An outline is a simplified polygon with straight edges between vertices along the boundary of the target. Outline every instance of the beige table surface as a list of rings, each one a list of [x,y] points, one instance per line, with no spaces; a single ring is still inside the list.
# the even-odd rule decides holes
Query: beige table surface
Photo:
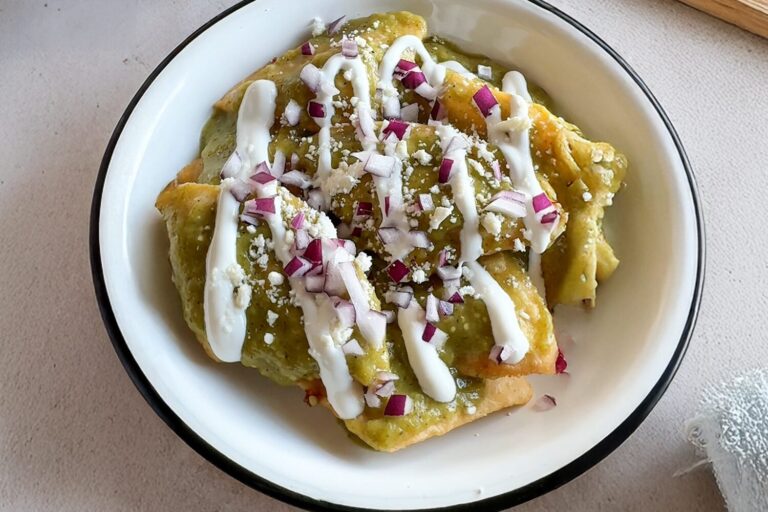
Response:
[[[151,410],[129,380],[106,337],[93,295],[88,258],[88,228],[91,194],[101,155],[119,115],[148,73],[183,38],[232,1],[0,0],[0,393],[0,509],[10,511],[290,510],[286,506],[251,490],[214,468],[173,434]],[[689,352],[668,392],[638,431],[602,463],[566,486],[518,508],[523,511],[672,510],[715,511],[724,507],[710,472],[704,468],[677,478],[672,474],[696,460],[681,433],[682,420],[692,414],[698,396],[709,385],[739,369],[755,366],[768,359],[766,293],[768,286],[768,235],[761,210],[768,184],[768,42],[669,0],[554,0],[555,4],[592,28],[622,54],[649,84],[675,123],[693,163],[701,191],[707,223],[708,265],[702,312]]]

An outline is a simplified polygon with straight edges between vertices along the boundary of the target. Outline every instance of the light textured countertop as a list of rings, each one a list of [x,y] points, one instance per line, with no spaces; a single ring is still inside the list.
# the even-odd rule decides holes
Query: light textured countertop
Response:
[[[9,511],[160,510],[290,510],[286,506],[247,488],[212,466],[174,435],[153,412],[129,380],[106,337],[93,295],[88,258],[88,229],[91,194],[101,156],[118,117],[149,71],[190,32],[233,2],[221,0],[174,1],[144,0],[1,0],[0,5],[0,361],[0,509]],[[766,291],[768,287],[768,235],[760,211],[768,185],[768,88],[768,42],[669,0],[557,0],[552,2],[590,27],[624,56],[650,86],[674,122],[691,158],[701,191],[707,227],[708,264],[702,312],[688,354],[667,393],[637,432],[602,463],[567,485],[518,509],[523,511],[670,510],[722,511],[723,504],[710,471],[704,467],[677,478],[672,474],[697,460],[681,433],[683,420],[692,414],[698,396],[711,383],[768,360]]]

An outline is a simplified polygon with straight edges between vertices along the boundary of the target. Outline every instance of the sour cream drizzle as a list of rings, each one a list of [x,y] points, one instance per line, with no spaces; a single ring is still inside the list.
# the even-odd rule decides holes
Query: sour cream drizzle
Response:
[[[322,294],[311,294],[306,292],[303,282],[296,278],[288,278],[292,291],[303,312],[304,326],[309,345],[309,353],[317,362],[328,400],[336,414],[343,419],[352,419],[364,410],[362,387],[351,378],[343,350],[334,340],[333,331],[334,323],[338,321],[332,302]],[[277,91],[274,83],[267,80],[259,80],[252,83],[245,92],[239,112],[237,123],[237,150],[242,159],[241,173],[249,173],[259,162],[268,160],[269,131],[273,123]],[[285,235],[286,231],[283,218],[283,198],[279,190],[274,199],[276,213],[264,217],[271,230],[275,254],[282,263],[286,264],[291,258]],[[214,232],[221,230],[228,231],[225,241],[230,241],[234,252],[237,233],[237,217],[233,223],[218,224],[218,216]],[[257,197],[271,197],[276,189],[257,188]],[[223,186],[220,195],[231,195]],[[219,249],[212,245],[209,255]],[[242,348],[243,339],[240,338],[238,353]],[[207,274],[206,289],[210,280]],[[214,317],[214,328],[217,321]]]
[[[433,345],[422,340],[422,334],[426,325],[425,313],[416,300],[412,300],[408,307],[399,309],[398,316],[398,324],[402,332],[409,362],[424,393],[439,402],[450,402],[456,396],[456,384],[446,364],[442,361]]]

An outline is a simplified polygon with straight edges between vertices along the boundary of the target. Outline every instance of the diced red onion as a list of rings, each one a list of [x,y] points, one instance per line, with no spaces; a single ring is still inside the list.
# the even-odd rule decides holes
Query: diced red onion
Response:
[[[300,105],[293,100],[290,100],[286,106],[284,111],[285,119],[289,126],[295,126],[300,122],[301,109]]]
[[[342,326],[346,327],[350,327],[355,324],[356,318],[356,312],[354,307],[352,303],[345,300],[341,300],[335,304],[335,311],[338,318]]]
[[[340,275],[346,287],[351,302],[355,308],[357,324],[364,338],[369,342],[374,344],[378,344],[382,342],[386,333],[386,319],[384,315],[377,311],[370,310],[369,299],[359,280],[355,267],[351,261],[345,261],[338,264]]]
[[[459,279],[462,274],[462,269],[455,267],[446,265],[438,267],[436,271],[438,275],[442,280],[446,280]]]
[[[347,58],[354,58],[358,56],[358,46],[354,39],[348,38],[344,38],[341,42],[342,51],[342,55]]]
[[[346,16],[342,16],[337,19],[333,21],[328,25],[327,30],[327,34],[331,35],[335,34],[343,25],[343,20],[344,20]]]
[[[498,103],[489,87],[485,85],[477,91],[473,96],[473,101],[483,116],[488,117],[491,113],[491,109],[497,105]]]
[[[466,137],[462,135],[457,135],[452,137],[445,149],[443,154],[449,154],[453,152],[467,149],[470,147],[470,143]]]
[[[387,267],[387,272],[391,279],[396,283],[400,282],[408,275],[410,271],[408,267],[400,260],[396,260]]]
[[[414,90],[422,84],[426,82],[426,78],[423,72],[419,71],[412,70],[404,76],[401,81],[404,87],[408,89]]]
[[[464,300],[460,292],[456,291],[452,294],[451,294],[447,300],[447,302],[454,304],[463,304]]]
[[[502,179],[502,175],[499,161],[494,159],[491,163],[491,167],[493,171],[493,174],[495,179],[500,181]]]
[[[381,400],[378,396],[373,393],[365,393],[364,396],[365,402],[368,407],[374,408],[378,408],[381,404]]]
[[[383,244],[387,245],[392,244],[398,242],[402,238],[403,234],[398,228],[392,227],[383,227],[378,229],[378,234]]]
[[[375,377],[375,381],[382,383],[382,382],[386,382],[399,380],[399,376],[393,372],[385,371],[377,371]]]
[[[292,153],[290,160],[290,165],[291,169],[295,169],[300,161],[300,156],[296,153]]]
[[[538,412],[543,412],[554,408],[557,404],[555,397],[545,394],[536,401],[533,406],[532,409]]]
[[[492,67],[480,64],[477,67],[477,74],[479,78],[486,80],[492,80]]]
[[[296,170],[292,170],[285,173],[278,180],[285,185],[294,186],[304,190],[309,189],[312,185],[312,181],[310,177],[302,171]]]
[[[392,290],[385,292],[384,296],[386,301],[399,307],[400,308],[407,308],[410,304],[412,300],[413,296],[413,292],[402,289],[397,290]]]
[[[418,86],[414,88],[414,92],[424,98],[428,100],[434,100],[437,96],[437,90],[426,81],[419,84]]]
[[[364,170],[369,173],[381,177],[386,177],[390,176],[396,164],[396,158],[392,156],[377,154],[379,153],[371,153],[364,165]]]
[[[303,258],[298,256],[294,256],[285,266],[284,270],[287,275],[291,277],[303,277],[306,273],[312,266],[311,262],[310,262]]]
[[[435,100],[430,114],[430,118],[437,121],[442,121],[446,116],[446,110],[442,104],[439,100]]]
[[[245,214],[241,214],[239,217],[240,221],[250,225],[254,225],[254,226],[259,224],[259,221],[257,217],[251,215]]]
[[[443,300],[440,300],[438,304],[438,312],[440,316],[444,317],[453,315],[454,309],[454,304]]]
[[[418,122],[419,108],[418,103],[412,103],[408,105],[401,108],[400,113],[400,119],[407,122]]]
[[[518,202],[524,205],[526,203],[527,197],[525,193],[515,190],[504,190],[495,194],[492,198],[492,200],[501,199],[499,198]]]
[[[356,246],[354,242],[350,240],[344,239],[336,239],[337,246],[343,249],[353,256],[357,256]]]
[[[313,189],[308,191],[307,196],[307,204],[311,207],[317,210],[324,211],[326,210],[325,200],[322,191],[319,189]]]
[[[395,389],[395,381],[387,381],[382,384],[375,392],[376,395],[383,398],[390,397],[394,393]]]
[[[368,108],[360,108],[358,105],[358,125],[362,134],[362,138],[368,139],[375,140],[375,128],[372,115]]]
[[[446,183],[450,180],[451,172],[454,162],[452,159],[447,158],[443,158],[438,173],[438,179],[440,183]]]
[[[342,346],[342,350],[345,355],[359,356],[363,356],[365,353],[357,340],[351,339],[346,343]]]
[[[326,113],[325,106],[321,103],[314,101],[309,101],[308,103],[307,110],[309,115],[314,118],[325,118]]]
[[[253,175],[252,175],[250,179],[257,183],[264,185],[275,180],[275,177],[268,173],[264,172],[259,172]]]
[[[260,215],[266,215],[275,214],[276,211],[275,206],[275,197],[265,197],[263,198],[258,198],[252,199],[244,203],[244,213],[251,215],[257,214]]]
[[[324,275],[315,275],[311,276],[305,276],[305,288],[307,292],[314,293],[319,293],[324,291],[325,283],[326,280]]]
[[[232,178],[234,181],[230,184],[229,189],[230,193],[235,197],[238,202],[244,202],[251,192],[251,188],[249,184],[238,178]]]
[[[256,174],[263,173],[272,175],[268,165],[266,161],[260,161],[253,170],[253,174]]]
[[[408,128],[409,124],[405,122],[395,119],[389,121],[387,125],[383,130],[383,134],[385,138],[391,134],[394,134],[399,140],[403,139]]]
[[[386,319],[386,323],[388,324],[392,324],[395,320],[396,319],[396,315],[394,311],[388,310],[383,310],[382,312],[384,315]]]
[[[325,281],[323,291],[332,296],[341,296],[345,290],[345,285],[340,273],[339,265],[333,262],[329,262],[326,266]]]
[[[410,243],[414,248],[428,248],[432,245],[426,232],[422,231],[412,231],[409,233]]]
[[[370,202],[359,202],[356,208],[355,217],[366,218],[372,215],[373,208],[373,204]]]
[[[393,394],[389,399],[385,408],[384,414],[385,416],[398,417],[406,415],[411,412],[413,405],[412,400],[407,395],[397,394]]]
[[[228,158],[224,164],[220,173],[220,177],[223,179],[235,177],[239,172],[242,166],[242,160],[238,152],[235,150]]]
[[[298,230],[303,228],[305,221],[305,216],[304,212],[299,212],[299,213],[295,215],[293,219],[291,221],[291,227]]]
[[[302,229],[297,229],[294,236],[294,244],[297,250],[302,251],[306,249],[309,244],[311,240],[309,235],[306,230]]]
[[[284,174],[286,165],[286,160],[285,156],[282,151],[278,150],[275,153],[270,172],[271,175],[278,179]]]
[[[315,54],[315,48],[310,41],[306,41],[308,42],[303,43],[301,47],[301,54],[303,55],[310,56]]]
[[[532,198],[532,204],[535,212],[538,213],[553,205],[546,194],[542,192]]]
[[[558,348],[558,354],[555,365],[556,373],[561,374],[566,373],[567,368],[568,364],[561,350]]]
[[[448,252],[446,249],[442,249],[439,254],[438,259],[438,267],[442,267],[447,265],[448,263]]]
[[[312,239],[308,245],[304,253],[304,258],[308,260],[314,264],[317,263],[322,263],[323,259],[322,239]]]
[[[403,59],[400,59],[396,65],[393,73],[393,77],[397,79],[401,79],[407,74],[419,66],[414,62]]]
[[[352,229],[351,236],[358,237],[360,237],[362,234],[362,227],[358,226],[354,226]]]
[[[427,296],[425,309],[426,313],[426,318],[427,322],[431,323],[435,323],[439,321],[439,317],[438,308],[439,301],[434,295],[430,294]]]
[[[485,208],[486,211],[498,213],[513,218],[520,218],[526,216],[526,210],[525,205],[515,201],[511,201],[503,198],[499,198],[488,204]]]
[[[559,215],[557,211],[553,211],[545,214],[541,217],[541,221],[540,219],[541,224],[549,224],[554,223],[557,219]]]
[[[389,216],[390,206],[390,197],[388,194],[384,199],[384,214],[385,216]]]
[[[512,355],[512,349],[507,346],[494,345],[491,350],[489,354],[489,359],[499,364],[504,364]]]
[[[310,63],[303,67],[300,73],[299,77],[312,92],[316,92],[319,88],[322,76],[320,71],[317,67]]]
[[[432,211],[434,208],[434,203],[431,194],[425,193],[427,194],[419,194],[418,199],[418,205],[422,211]]]
[[[447,334],[441,330],[431,323],[427,322],[423,331],[422,336],[422,340],[434,346],[436,350],[441,350],[444,346],[447,339]]]

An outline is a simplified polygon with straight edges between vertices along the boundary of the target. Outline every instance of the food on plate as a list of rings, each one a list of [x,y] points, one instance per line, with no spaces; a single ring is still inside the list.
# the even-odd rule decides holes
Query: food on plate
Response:
[[[467,54],[438,37],[428,37],[424,19],[405,11],[327,24],[315,19],[312,37],[239,82],[218,101],[201,135],[201,152],[160,194],[156,203],[168,230],[173,278],[181,297],[185,320],[209,356],[216,361],[242,363],[278,383],[302,387],[308,403],[326,405],[352,433],[377,450],[393,451],[440,434],[500,409],[527,403],[533,394],[526,375],[560,373],[566,365],[557,344],[551,310],[558,304],[596,305],[596,285],[611,275],[619,263],[603,232],[602,219],[623,181],[628,160],[609,144],[587,140],[577,127],[552,113],[546,93],[527,83],[523,75],[482,57]]]

